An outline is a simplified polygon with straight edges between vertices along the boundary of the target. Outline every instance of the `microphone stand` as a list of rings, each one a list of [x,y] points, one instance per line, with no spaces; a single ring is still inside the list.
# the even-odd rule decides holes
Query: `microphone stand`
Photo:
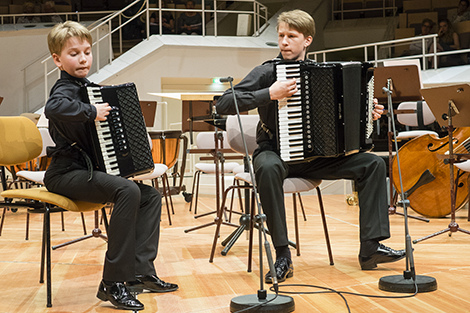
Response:
[[[220,78],[220,82],[229,82],[231,87],[234,102],[241,134],[242,141],[244,145],[245,154],[252,183],[255,202],[257,206],[258,213],[255,217],[255,221],[259,226],[259,256],[260,278],[260,288],[256,294],[244,295],[233,298],[230,305],[230,312],[236,312],[242,310],[245,312],[254,312],[287,313],[295,311],[295,304],[293,298],[289,296],[278,295],[278,283],[271,252],[270,245],[267,239],[266,231],[264,224],[266,217],[261,210],[261,205],[258,198],[256,183],[252,167],[250,165],[251,159],[248,152],[239,110],[237,101],[233,85],[233,77]],[[263,255],[262,251],[263,243],[262,243],[264,237],[264,245],[269,266],[273,281],[273,288],[277,294],[267,294],[267,290],[264,289],[263,270]]]
[[[406,268],[402,275],[393,275],[380,278],[379,283],[379,289],[386,291],[392,292],[409,293],[428,292],[437,290],[437,283],[435,278],[427,276],[416,275],[413,255],[413,251],[411,237],[409,233],[407,208],[409,205],[409,201],[406,197],[403,186],[397,142],[396,137],[395,123],[393,113],[393,108],[391,95],[392,93],[392,80],[390,77],[387,81],[387,87],[382,88],[383,92],[387,94],[388,98],[388,111],[391,116],[390,118],[393,129],[394,142],[396,154],[401,194],[401,200],[397,202],[397,205],[403,206],[405,229]]]

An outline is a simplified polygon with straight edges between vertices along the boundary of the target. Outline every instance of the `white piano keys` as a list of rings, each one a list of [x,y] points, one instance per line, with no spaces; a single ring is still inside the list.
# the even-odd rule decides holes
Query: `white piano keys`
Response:
[[[102,155],[105,167],[106,173],[112,175],[116,175],[116,176],[120,174],[119,168],[117,164],[117,156],[115,152],[113,146],[111,130],[108,121],[95,121],[95,125]],[[87,91],[90,102],[92,104],[102,103],[103,101],[99,87],[88,87]]]
[[[284,161],[303,160],[303,136],[302,127],[303,129],[302,112],[301,83],[300,72],[300,66],[297,62],[293,64],[280,64],[276,65],[276,77],[278,81],[283,81],[295,78],[297,87],[297,92],[290,97],[286,98],[283,106],[279,108],[278,113],[279,140],[280,156]]]

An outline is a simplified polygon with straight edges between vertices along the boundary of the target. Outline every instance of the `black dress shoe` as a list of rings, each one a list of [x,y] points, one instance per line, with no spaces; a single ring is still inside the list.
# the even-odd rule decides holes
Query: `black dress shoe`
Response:
[[[130,291],[140,293],[144,291],[142,290],[147,290],[151,292],[159,293],[168,292],[174,291],[178,289],[178,285],[176,284],[164,282],[155,275],[136,275],[136,281],[127,282],[126,284]]]
[[[276,260],[274,266],[277,276],[278,283],[282,282],[289,278],[293,276],[293,265],[291,260],[287,258],[283,257],[281,257]],[[265,282],[268,283],[273,283],[273,279],[269,270],[268,272],[265,276]]]
[[[144,305],[132,295],[126,287],[124,283],[119,282],[115,282],[111,284],[107,284],[103,281],[101,281],[97,295],[98,298],[103,301],[110,301],[115,307],[119,309],[132,310],[144,310]]]
[[[362,270],[369,270],[377,267],[377,264],[384,263],[394,262],[404,258],[406,254],[405,250],[395,250],[384,245],[380,244],[376,251],[372,255],[368,256],[363,256],[359,255],[359,261]]]

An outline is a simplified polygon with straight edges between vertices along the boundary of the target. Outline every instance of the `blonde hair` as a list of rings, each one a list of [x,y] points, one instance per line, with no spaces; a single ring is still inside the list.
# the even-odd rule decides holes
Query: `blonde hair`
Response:
[[[283,22],[290,26],[289,27],[293,28],[304,35],[304,37],[312,36],[312,39],[315,35],[315,24],[314,20],[311,15],[304,11],[296,9],[297,10],[287,11],[280,14],[277,20],[277,29],[279,28],[279,24]]]
[[[78,37],[79,39],[88,41],[92,46],[92,38],[91,34],[87,28],[77,22],[71,21],[65,21],[67,22],[57,24],[53,27],[49,33],[47,38],[49,50],[51,54],[55,54],[60,55],[68,39],[74,37]]]

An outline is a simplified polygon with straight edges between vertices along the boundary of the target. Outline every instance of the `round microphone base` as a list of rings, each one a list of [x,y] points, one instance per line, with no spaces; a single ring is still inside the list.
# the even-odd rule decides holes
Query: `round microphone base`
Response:
[[[257,294],[250,294],[236,297],[231,300],[230,308],[230,312],[236,312],[240,310],[249,308],[250,307],[254,308],[243,312],[252,312],[287,313],[295,311],[295,303],[292,297],[288,296],[278,295],[276,299],[273,299],[277,296],[274,294],[268,294],[267,299],[261,300],[259,299]]]
[[[378,285],[379,289],[385,291],[403,293],[414,293],[416,290],[415,282],[411,279],[407,279],[402,275],[392,275],[390,276],[386,276],[381,278]],[[417,275],[415,277],[418,289],[418,293],[429,292],[437,290],[437,282],[435,278],[427,276]]]

